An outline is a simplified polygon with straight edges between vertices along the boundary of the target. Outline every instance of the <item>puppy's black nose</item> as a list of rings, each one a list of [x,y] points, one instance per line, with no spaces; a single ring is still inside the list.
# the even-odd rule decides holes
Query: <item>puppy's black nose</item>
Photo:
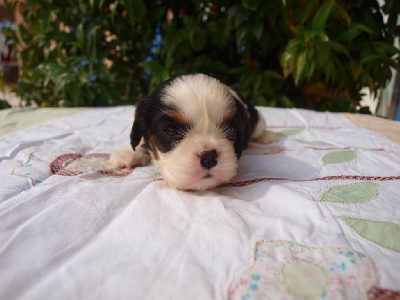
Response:
[[[217,161],[218,155],[216,151],[217,150],[212,150],[208,151],[204,151],[200,153],[199,157],[201,166],[206,169],[210,169],[217,165]]]

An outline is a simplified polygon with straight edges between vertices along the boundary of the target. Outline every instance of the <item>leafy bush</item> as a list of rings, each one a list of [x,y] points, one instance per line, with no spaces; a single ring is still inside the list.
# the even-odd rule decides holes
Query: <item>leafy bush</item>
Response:
[[[192,1],[96,0],[84,1],[74,0],[27,0],[23,15],[28,26],[19,26],[20,37],[15,36],[10,30],[4,30],[12,38],[10,43],[22,43],[26,47],[20,52],[23,74],[18,85],[18,91],[22,98],[43,106],[90,106],[128,104],[134,103],[138,94],[150,92],[165,79],[182,74],[203,72],[212,75],[235,88],[258,105],[301,107],[320,110],[341,111],[355,111],[359,110],[360,91],[365,86],[374,92],[383,87],[392,74],[391,67],[399,70],[399,50],[393,46],[395,37],[399,36],[399,28],[396,24],[400,8],[398,0],[389,0],[380,8],[377,0],[328,1],[314,0],[303,1],[289,0],[228,0],[222,1],[196,0]],[[6,3],[12,11],[13,3]],[[390,15],[386,20],[384,14]]]

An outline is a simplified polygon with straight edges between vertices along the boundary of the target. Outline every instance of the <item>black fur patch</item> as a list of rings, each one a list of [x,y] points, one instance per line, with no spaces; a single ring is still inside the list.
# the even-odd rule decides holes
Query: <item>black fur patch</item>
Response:
[[[156,145],[159,151],[165,153],[170,151],[183,139],[190,128],[189,126],[181,124],[172,118],[168,115],[162,112],[160,112],[153,120],[151,127],[151,133],[156,136]]]
[[[235,152],[238,158],[240,158],[243,150],[247,148],[249,142],[252,134],[259,120],[258,112],[252,104],[248,100],[244,98],[239,94],[237,93],[241,100],[242,101],[237,100],[234,96],[235,103],[237,108],[237,113],[235,114],[234,121],[237,130],[236,135],[235,148]],[[241,102],[241,101],[246,104],[247,110]]]

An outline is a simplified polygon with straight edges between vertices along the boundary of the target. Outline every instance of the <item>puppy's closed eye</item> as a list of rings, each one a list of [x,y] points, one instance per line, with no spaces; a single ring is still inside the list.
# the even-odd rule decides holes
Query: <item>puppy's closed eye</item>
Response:
[[[167,125],[166,124],[164,131],[163,131],[167,136],[172,137],[176,137],[181,134],[181,130],[180,129],[176,124],[171,123]]]
[[[157,145],[160,151],[164,153],[168,152],[175,148],[185,136],[187,131],[188,131],[188,127],[177,123],[172,120],[168,117],[164,116],[164,117],[160,119],[154,131],[155,136],[157,137],[156,140]]]
[[[226,123],[221,126],[221,130],[226,134],[227,139],[233,142],[235,142],[235,141],[237,137],[237,131],[235,125],[231,123]]]

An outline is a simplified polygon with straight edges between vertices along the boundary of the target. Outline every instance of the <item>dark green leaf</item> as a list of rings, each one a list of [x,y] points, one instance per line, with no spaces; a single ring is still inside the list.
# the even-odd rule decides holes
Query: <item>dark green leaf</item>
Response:
[[[283,95],[281,95],[278,99],[278,100],[284,107],[289,108],[293,108],[294,106],[293,102],[287,97]]]
[[[82,23],[78,25],[76,29],[76,36],[77,42],[81,45],[83,45],[84,41],[84,40],[83,23]]]
[[[236,27],[237,29],[240,25],[248,15],[248,11],[241,5],[239,4],[237,4],[229,8],[228,13],[228,17],[234,20],[235,29]]]
[[[312,29],[315,30],[321,30],[325,27],[326,23],[327,20],[330,14],[332,9],[335,5],[335,2],[332,0],[328,0],[325,4],[320,7],[314,17],[312,23]]]
[[[232,74],[241,74],[246,71],[246,67],[244,66],[241,66],[237,67],[231,68],[229,72]]]
[[[297,85],[298,85],[302,76],[305,65],[307,58],[307,52],[305,51],[298,54],[296,66],[294,78],[296,86]]]
[[[382,60],[382,57],[379,55],[370,55],[365,57],[359,62],[362,64],[364,64],[369,63],[374,61],[378,61]]]
[[[257,94],[263,82],[264,78],[263,79],[263,74],[258,74],[255,78],[253,86],[253,93],[256,94]]]
[[[347,48],[338,42],[334,41],[326,41],[327,45],[333,50],[337,52],[340,52],[344,54],[348,57],[350,58],[351,57],[350,53]]]
[[[261,0],[242,0],[241,2],[244,8],[245,6],[245,8],[253,11],[257,11],[256,10]]]
[[[147,62],[143,62],[143,66],[146,71],[149,72],[158,73],[162,72],[163,67],[157,62],[153,61],[145,61]]]
[[[72,82],[68,85],[68,89],[67,90],[71,98],[72,102],[75,107],[78,106],[79,106],[80,94],[80,88],[77,82]]]
[[[386,56],[386,53],[390,55],[387,56],[391,56],[400,53],[400,50],[398,49],[393,45],[389,43],[385,42],[372,42],[371,44],[374,50],[379,54],[383,56]],[[378,49],[380,50],[377,50]]]
[[[240,49],[242,45],[243,45],[246,38],[249,34],[250,33],[247,27],[243,26],[241,26],[241,27],[237,29],[236,34],[236,44],[239,49]]]
[[[251,99],[254,101],[255,105],[265,106],[266,105],[266,101],[264,96],[260,95],[258,95],[253,98]],[[271,106],[270,104],[269,106]]]
[[[61,91],[65,88],[67,81],[67,76],[58,76],[60,77],[56,78],[55,83],[53,94],[54,96],[58,96]]]
[[[18,85],[21,91],[24,92],[29,92],[29,85],[23,81],[21,80],[19,80],[18,83]]]
[[[282,75],[275,71],[271,70],[267,70],[263,72],[263,76],[267,79],[283,80],[283,79]]]
[[[99,3],[98,8],[101,9],[103,7],[105,0],[99,0]]]
[[[301,46],[305,45],[305,43],[304,39],[300,38],[295,38],[290,40],[285,51],[288,52],[293,52],[297,51],[297,49]]]
[[[350,41],[354,39],[361,34],[361,31],[360,31],[354,27],[345,31],[341,34],[339,36],[337,39],[339,41],[341,41],[345,42],[346,41]]]
[[[186,17],[182,19],[184,20],[183,21],[184,25],[189,27],[196,26],[197,24],[196,19],[192,17]]]
[[[129,5],[129,7],[133,6],[133,11],[131,7],[131,11],[132,15],[131,21],[132,20],[135,22],[141,22],[143,19],[146,13],[146,6],[142,0],[126,0],[126,2],[133,3]]]
[[[260,22],[257,26],[253,28],[253,34],[257,41],[260,41],[264,30],[264,26],[263,22]]]
[[[96,43],[97,39],[96,38],[96,34],[93,34],[93,40],[91,49],[90,53],[89,68],[89,73],[92,74],[93,74],[93,68],[95,61],[96,63],[97,57],[97,50]]]
[[[219,60],[215,60],[211,62],[211,68],[214,70],[222,71],[223,72],[227,72],[228,70],[227,66],[226,65],[223,61]]]
[[[312,14],[318,2],[318,0],[309,0],[305,2],[306,7],[302,16],[301,24],[304,24]]]
[[[196,70],[203,70],[203,69],[208,67],[210,62],[210,57],[206,55],[199,55],[193,60],[192,67]]]
[[[353,23],[353,24],[352,28],[356,29],[362,32],[365,32],[369,34],[373,35],[374,33],[371,28],[368,27],[362,24],[358,23]]]
[[[115,25],[115,17],[116,11],[119,5],[119,3],[120,2],[116,1],[113,6],[112,10],[111,11],[111,20],[113,25]]]
[[[197,27],[195,28],[189,32],[189,40],[192,47],[195,51],[199,51],[203,49],[207,42],[207,35],[205,31]]]
[[[295,56],[293,52],[291,52],[285,51],[282,55],[281,57],[280,64],[285,78],[289,76],[292,71],[292,63],[294,60]]]
[[[348,27],[352,26],[351,25],[351,19],[348,13],[341,5],[336,3],[334,7],[334,8],[338,13],[346,22]]]

